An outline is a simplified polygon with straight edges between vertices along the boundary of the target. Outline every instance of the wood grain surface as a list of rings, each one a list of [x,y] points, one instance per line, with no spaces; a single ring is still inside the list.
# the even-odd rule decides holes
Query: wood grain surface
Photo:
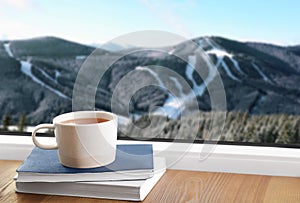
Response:
[[[300,178],[278,177],[267,176],[247,175],[232,174],[226,173],[216,173],[170,170],[169,169],[143,202],[164,202],[168,203],[187,202],[205,202],[212,203],[217,202],[224,203],[228,202],[239,203],[247,202],[252,203],[266,202],[275,203],[277,202],[282,203],[300,203]],[[100,199],[69,197],[46,195],[39,195],[15,193],[15,185],[12,178],[16,175],[15,169],[22,163],[19,161],[0,161],[0,202],[9,203],[20,202],[24,203],[43,202],[70,202],[75,203],[80,202],[120,202],[125,203],[128,201],[117,201]]]

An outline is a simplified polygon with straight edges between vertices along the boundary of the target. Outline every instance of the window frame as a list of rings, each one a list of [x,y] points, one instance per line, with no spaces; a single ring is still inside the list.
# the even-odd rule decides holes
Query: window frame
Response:
[[[215,149],[207,159],[201,161],[199,154],[203,146],[201,143],[176,143],[153,141],[151,141],[118,140],[118,144],[134,144],[144,143],[153,144],[154,154],[156,154],[163,151],[168,164],[173,158],[181,157],[176,163],[168,166],[168,169],[216,172],[220,172],[244,174],[283,176],[300,177],[300,148],[291,148],[258,146],[224,145],[217,145]],[[32,150],[34,146],[30,136],[18,135],[2,135],[0,132],[0,159],[5,160],[24,160]],[[38,137],[43,142],[55,141],[55,137]],[[167,147],[171,145],[176,145],[176,150],[172,150]],[[186,152],[180,149],[186,149],[189,148]]]

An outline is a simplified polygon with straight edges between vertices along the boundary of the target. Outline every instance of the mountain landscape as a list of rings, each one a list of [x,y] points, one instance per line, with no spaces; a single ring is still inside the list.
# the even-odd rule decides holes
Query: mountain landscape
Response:
[[[196,53],[200,47],[207,54],[217,69],[222,79],[226,95],[227,112],[237,112],[238,116],[233,117],[238,118],[243,115],[258,116],[278,115],[280,114],[294,116],[289,125],[299,128],[300,100],[300,46],[280,46],[262,43],[241,42],[220,37],[200,37],[169,47],[164,47],[164,51],[146,50],[135,51],[133,47],[131,53],[124,56],[124,50],[111,52],[97,47],[97,54],[104,58],[114,57],[119,58],[109,69],[99,83],[95,99],[96,109],[111,110],[111,97],[118,86],[118,91],[114,96],[118,102],[114,111],[127,119],[147,115],[150,110],[154,112],[158,120],[166,116],[151,107],[159,106],[168,113],[173,113],[169,117],[172,126],[180,116],[177,112],[172,96],[166,87],[167,83],[172,86],[177,96],[185,102],[184,106],[192,119],[194,109],[189,109],[188,100],[192,90],[196,95],[198,108],[206,115],[211,111],[211,102],[206,86],[214,82],[215,72],[211,69],[204,70],[204,78],[202,78],[191,68],[199,63]],[[51,122],[54,116],[66,112],[72,111],[72,95],[74,85],[78,72],[88,56],[96,49],[92,46],[85,45],[53,37],[43,37],[23,40],[0,41],[0,72],[1,76],[0,95],[0,116],[9,115],[12,123],[16,123],[22,114],[26,114],[26,125],[35,125],[40,123]],[[119,88],[118,84],[124,76],[134,70],[133,75],[136,80]],[[141,87],[130,99],[127,91],[135,84]],[[177,74],[171,75],[164,75],[160,67],[166,67]],[[129,118],[124,110],[129,102]],[[146,86],[150,81],[155,81],[157,85]],[[190,88],[186,88],[183,82],[187,83]],[[206,137],[199,134],[200,138]],[[295,134],[299,135],[299,129]],[[180,55],[183,59],[175,56]],[[103,68],[100,63],[99,68]],[[181,77],[182,81],[176,75]],[[145,121],[140,119],[141,123]]]

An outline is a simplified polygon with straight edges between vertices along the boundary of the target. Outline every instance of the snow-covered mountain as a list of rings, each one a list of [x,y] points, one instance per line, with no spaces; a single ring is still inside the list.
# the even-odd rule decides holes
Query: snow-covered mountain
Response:
[[[134,114],[143,114],[150,110],[157,114],[170,114],[173,119],[180,115],[177,109],[188,108],[188,104],[196,94],[199,108],[204,111],[209,111],[211,107],[207,86],[214,82],[218,70],[225,88],[228,111],[247,111],[253,114],[271,114],[275,113],[300,114],[300,92],[299,88],[300,82],[300,63],[299,46],[285,47],[259,43],[245,43],[218,37],[200,37],[171,47],[166,47],[164,52],[152,50],[136,51],[129,55],[124,56],[113,65],[99,84],[96,96],[96,108],[110,110],[110,100],[115,89],[122,78],[131,71],[136,81],[129,81],[119,89],[116,98],[118,100],[119,108],[117,113],[124,114],[124,106],[130,104],[130,111]],[[0,115],[10,114],[15,121],[22,113],[26,113],[28,122],[33,125],[42,122],[49,122],[55,115],[72,110],[72,91],[77,74],[86,57],[96,49],[92,47],[52,37],[43,37],[27,40],[0,41],[0,72],[1,76],[0,95]],[[203,79],[194,71],[193,67],[201,62],[196,56],[196,52],[200,47],[210,57],[216,69],[205,69]],[[155,81],[158,86],[150,86],[144,87],[137,91],[132,98],[128,98],[129,89],[135,84],[141,87],[150,82]],[[107,57],[114,55],[122,56],[123,52],[111,52],[104,50],[99,50],[100,56]],[[172,75],[164,74],[160,67],[165,67],[177,74]],[[177,96],[176,98],[167,91],[168,84],[172,86]],[[153,106],[162,106],[157,109],[148,109]],[[179,59],[175,54],[183,56],[184,60]],[[184,83],[190,84],[188,89]],[[191,114],[194,109],[190,109]]]

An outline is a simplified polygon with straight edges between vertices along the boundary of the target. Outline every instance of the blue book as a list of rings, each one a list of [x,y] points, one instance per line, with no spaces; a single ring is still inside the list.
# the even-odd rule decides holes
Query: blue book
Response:
[[[35,147],[27,158],[17,170],[18,174],[18,181],[23,182],[63,182],[86,181],[100,181],[123,180],[129,180],[146,179],[153,176],[153,152],[152,145],[146,144],[138,144],[134,145],[117,145],[117,149],[116,158],[114,162],[106,166],[87,169],[81,169],[65,167],[60,163],[57,150],[45,150]]]

